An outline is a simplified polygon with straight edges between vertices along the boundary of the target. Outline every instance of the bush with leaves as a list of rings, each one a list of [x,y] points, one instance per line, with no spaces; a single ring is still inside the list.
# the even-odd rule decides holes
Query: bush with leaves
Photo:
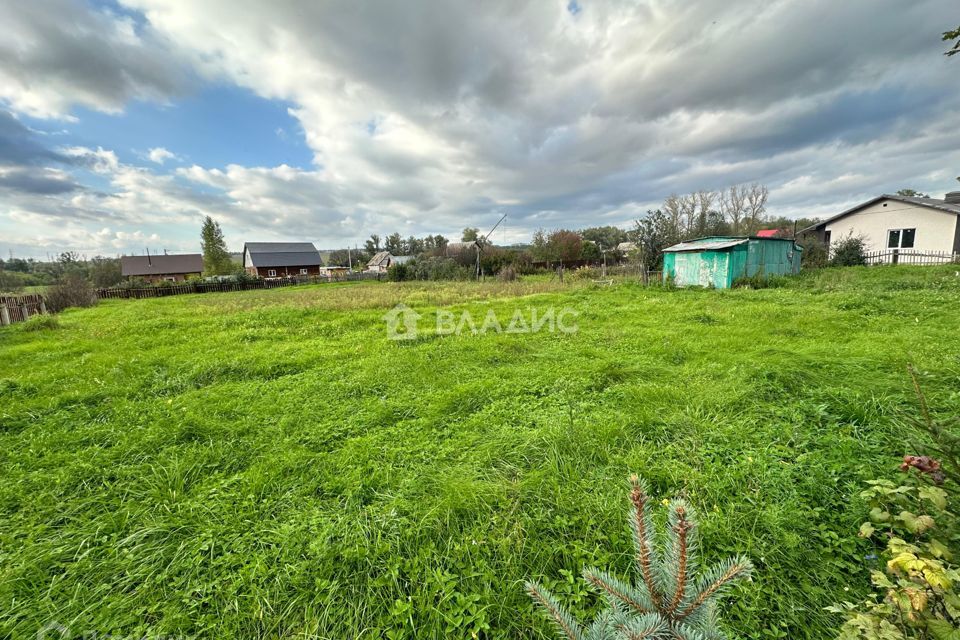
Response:
[[[867,264],[866,259],[866,246],[864,238],[855,235],[851,234],[833,243],[831,247],[832,251],[832,255],[830,261],[830,266],[862,266]]]
[[[838,640],[888,640],[911,639],[960,640],[960,569],[953,563],[953,556],[948,546],[956,532],[955,516],[948,511],[948,493],[936,483],[943,480],[935,473],[939,468],[935,460],[918,456],[906,456],[901,469],[908,473],[915,468],[905,484],[899,485],[887,479],[870,481],[870,488],[860,494],[871,506],[869,520],[861,525],[860,536],[876,542],[883,569],[870,572],[875,591],[871,598],[858,605],[846,602],[828,609],[845,615],[846,619]]]
[[[428,257],[417,259],[410,263],[411,279],[435,281],[444,280],[465,280],[471,278],[473,271],[468,267],[462,267],[454,259],[443,257]]]
[[[570,640],[655,640],[659,639],[704,640],[724,637],[718,626],[717,602],[733,583],[750,575],[752,566],[749,560],[739,556],[721,562],[700,573],[697,562],[697,537],[695,516],[686,501],[676,499],[669,502],[667,540],[658,539],[653,522],[651,500],[644,482],[632,475],[630,523],[633,534],[637,580],[631,583],[595,568],[584,569],[583,575],[588,584],[605,597],[608,607],[587,627],[582,627],[551,593],[537,583],[527,582],[527,591],[536,603],[544,609],[559,631],[561,637]]]
[[[387,279],[392,282],[400,282],[414,279],[413,276],[413,269],[406,263],[397,263],[395,262],[388,267],[387,272]]]
[[[799,238],[798,243],[802,249],[801,258],[801,265],[802,269],[818,269],[828,266],[829,260],[829,250],[826,244],[814,236],[809,234]]]
[[[44,296],[47,309],[52,312],[58,312],[70,307],[88,307],[97,304],[97,298],[92,283],[79,273],[66,273],[55,284],[48,288]]]

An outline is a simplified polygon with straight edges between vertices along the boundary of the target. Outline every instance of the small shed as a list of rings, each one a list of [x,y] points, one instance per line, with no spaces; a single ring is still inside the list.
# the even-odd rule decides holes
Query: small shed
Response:
[[[386,272],[389,267],[393,262],[394,258],[390,252],[386,251],[380,251],[374,255],[367,265],[367,272]]]
[[[729,288],[740,277],[799,274],[802,250],[792,239],[784,238],[724,236],[714,236],[679,243],[664,250],[664,279],[671,278],[677,286],[700,286],[720,288]]]

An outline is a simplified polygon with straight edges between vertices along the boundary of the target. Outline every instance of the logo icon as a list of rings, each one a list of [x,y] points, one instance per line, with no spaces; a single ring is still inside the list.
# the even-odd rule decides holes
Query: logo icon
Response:
[[[61,640],[69,638],[72,636],[70,629],[56,621],[51,621],[39,630],[36,635],[37,640]]]
[[[385,314],[383,318],[387,326],[387,337],[392,340],[409,340],[416,339],[418,332],[417,322],[421,315],[401,302]]]

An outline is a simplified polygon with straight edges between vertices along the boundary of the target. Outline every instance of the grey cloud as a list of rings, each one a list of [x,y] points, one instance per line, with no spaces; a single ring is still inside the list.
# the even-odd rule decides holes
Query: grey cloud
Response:
[[[129,100],[139,98],[165,99],[182,93],[188,81],[183,64],[148,30],[139,29],[132,21],[94,11],[79,0],[44,0],[0,4],[0,23],[4,24],[4,34],[0,41],[0,95],[17,109],[43,117],[67,114],[71,105],[80,104],[103,110],[121,110]]]
[[[0,190],[5,189],[39,195],[56,195],[69,193],[83,188],[75,182],[67,175],[60,172],[32,167],[6,170],[0,168]]]

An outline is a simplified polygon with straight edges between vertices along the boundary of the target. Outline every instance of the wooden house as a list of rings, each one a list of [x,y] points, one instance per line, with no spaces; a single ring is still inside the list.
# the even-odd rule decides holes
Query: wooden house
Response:
[[[191,277],[199,277],[203,270],[203,259],[201,254],[179,254],[175,255],[121,256],[121,272],[123,277],[130,279],[134,278],[146,280],[153,282],[164,281],[170,281],[174,282],[183,281]]]
[[[264,278],[275,278],[296,276],[319,275],[322,262],[319,252],[311,242],[250,242],[244,244],[243,265],[247,273]]]

